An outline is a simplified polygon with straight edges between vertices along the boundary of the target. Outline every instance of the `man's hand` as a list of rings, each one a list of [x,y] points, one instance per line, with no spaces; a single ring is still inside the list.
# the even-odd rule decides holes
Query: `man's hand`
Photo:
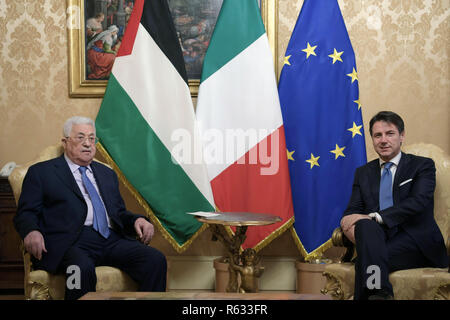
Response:
[[[135,222],[134,226],[137,234],[141,242],[145,243],[143,244],[148,244],[152,238],[154,233],[154,226],[146,220],[143,218],[138,218]]]
[[[25,250],[31,254],[40,261],[42,258],[42,253],[43,251],[47,253],[47,252],[42,234],[38,231],[34,230],[27,234],[28,235],[24,238],[24,242]]]
[[[354,244],[355,244],[355,234],[354,236],[355,226],[356,222],[362,219],[371,219],[371,217],[367,215],[359,214],[352,214],[345,216],[341,219],[341,223],[340,224],[343,231],[346,237]]]

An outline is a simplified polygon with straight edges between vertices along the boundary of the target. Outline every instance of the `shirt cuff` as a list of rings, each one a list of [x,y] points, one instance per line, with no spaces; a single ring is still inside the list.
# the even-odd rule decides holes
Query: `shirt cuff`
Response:
[[[375,219],[378,224],[383,224],[383,221],[380,214],[378,212],[374,212],[369,214],[370,217]]]

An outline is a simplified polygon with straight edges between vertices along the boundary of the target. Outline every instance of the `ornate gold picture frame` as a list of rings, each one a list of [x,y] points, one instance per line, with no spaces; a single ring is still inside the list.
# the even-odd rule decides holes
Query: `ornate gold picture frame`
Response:
[[[87,79],[86,70],[86,44],[85,23],[86,19],[85,14],[85,0],[67,0],[67,6],[66,10],[67,16],[68,47],[69,79],[69,96],[75,98],[81,97],[92,98],[99,98],[103,97],[108,80],[93,80]],[[277,73],[277,21],[278,11],[277,4],[278,0],[260,0],[262,17],[264,22],[272,51],[274,61],[275,71]],[[189,78],[189,86],[192,97],[197,97],[200,79],[193,79]]]

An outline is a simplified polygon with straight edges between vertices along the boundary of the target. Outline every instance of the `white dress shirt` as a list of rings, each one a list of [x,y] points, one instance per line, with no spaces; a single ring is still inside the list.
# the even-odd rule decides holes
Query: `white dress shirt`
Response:
[[[93,226],[93,208],[91,200],[89,195],[82,181],[81,172],[79,171],[80,165],[75,164],[68,158],[66,154],[64,154],[65,159],[68,164],[70,169],[81,192],[84,198],[87,205],[88,210],[87,211],[87,215],[86,219],[84,223],[85,226]],[[106,207],[103,202],[102,198],[90,165],[87,167],[86,174],[88,178],[91,182],[95,188],[99,195],[106,212]],[[107,218],[108,226],[111,228],[110,220],[107,213]]]

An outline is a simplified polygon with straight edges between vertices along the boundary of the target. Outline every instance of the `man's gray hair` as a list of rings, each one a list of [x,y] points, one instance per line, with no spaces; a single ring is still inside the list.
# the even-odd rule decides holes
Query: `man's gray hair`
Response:
[[[87,117],[78,116],[74,116],[74,117],[69,118],[65,123],[63,127],[63,133],[64,137],[68,137],[70,135],[72,128],[73,125],[84,124],[88,124],[94,127],[94,133],[95,131],[95,122],[91,119]]]

